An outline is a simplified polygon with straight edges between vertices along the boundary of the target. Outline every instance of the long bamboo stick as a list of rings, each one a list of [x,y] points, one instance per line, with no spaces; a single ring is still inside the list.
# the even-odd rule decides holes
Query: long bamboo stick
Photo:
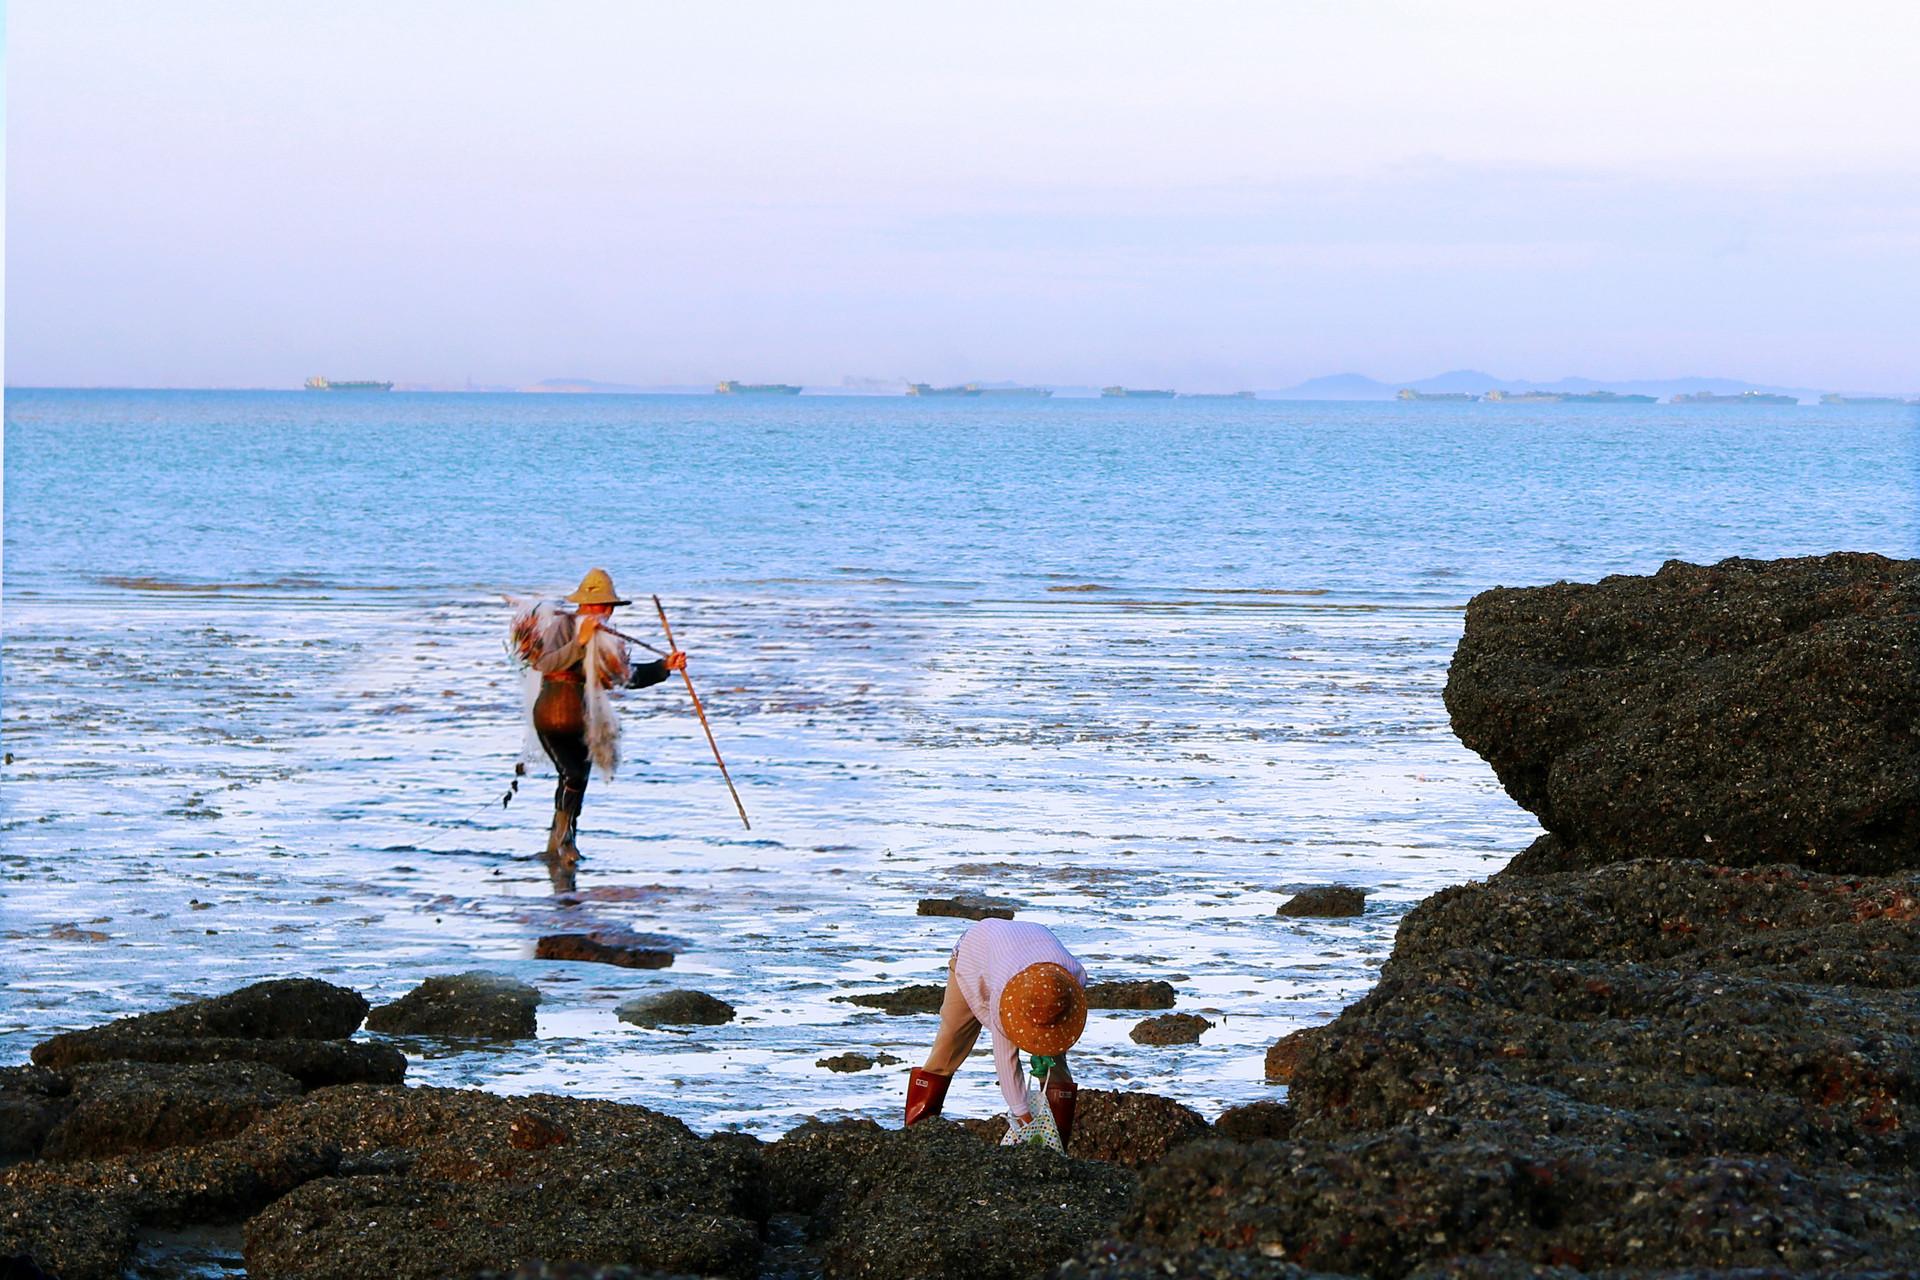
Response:
[[[697,715],[705,732],[717,763],[729,789],[744,826],[751,831],[751,824],[719,750],[703,707],[691,680],[690,675],[683,666],[681,672]],[[668,642],[669,650],[678,650],[666,614],[658,596],[654,594],[653,599]]]

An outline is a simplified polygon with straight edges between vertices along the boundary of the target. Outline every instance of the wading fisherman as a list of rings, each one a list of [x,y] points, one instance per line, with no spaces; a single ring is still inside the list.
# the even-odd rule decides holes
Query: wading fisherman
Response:
[[[577,613],[563,610],[546,600],[520,610],[513,621],[512,642],[516,655],[540,679],[530,706],[531,726],[559,774],[552,825],[544,857],[556,893],[573,890],[580,856],[574,837],[591,768],[610,778],[618,765],[618,720],[607,691],[617,688],[645,688],[666,680],[671,672],[685,670],[686,656],[677,649],[652,663],[632,664],[625,641],[600,628],[616,607],[632,603],[618,596],[608,572],[594,567],[565,600],[577,606]]]
[[[984,1025],[992,1032],[993,1056],[1001,1090],[1009,1108],[1010,1124],[1005,1144],[1039,1141],[1061,1150],[1070,1136],[1076,1090],[1066,1069],[1064,1054],[1082,1035],[1087,1015],[1086,971],[1049,929],[1036,924],[989,918],[969,927],[955,947],[950,958],[939,1031],[924,1067],[910,1072],[905,1113],[907,1126],[940,1112],[953,1075],[970,1053]],[[1045,1106],[1030,1092],[1018,1057],[1020,1050],[1034,1055],[1034,1074],[1044,1085]]]

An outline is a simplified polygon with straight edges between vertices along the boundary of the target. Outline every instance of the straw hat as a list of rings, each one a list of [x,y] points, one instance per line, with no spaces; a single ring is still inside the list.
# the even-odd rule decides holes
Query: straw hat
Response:
[[[1029,965],[1010,978],[1000,997],[998,1011],[1003,1027],[1018,1049],[1045,1056],[1059,1056],[1079,1040],[1088,1014],[1085,992],[1064,967],[1050,962]]]
[[[632,602],[618,596],[610,576],[603,568],[592,568],[585,575],[576,591],[564,598],[570,602],[585,605],[626,605]]]

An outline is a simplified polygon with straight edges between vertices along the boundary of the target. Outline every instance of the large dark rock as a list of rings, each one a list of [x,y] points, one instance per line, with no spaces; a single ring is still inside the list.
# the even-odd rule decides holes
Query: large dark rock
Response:
[[[120,1061],[185,1064],[200,1063],[257,1063],[280,1070],[310,1088],[349,1083],[397,1083],[405,1076],[406,1056],[391,1045],[341,1040],[261,1040],[212,1037],[186,1038],[116,1032],[111,1026],[54,1037],[33,1050],[34,1061],[62,1070],[88,1063]]]
[[[57,1035],[32,1049],[33,1063],[59,1071],[82,1064],[123,1060],[171,1064],[251,1062],[278,1069],[310,1088],[339,1083],[400,1081],[405,1071],[405,1056],[390,1046],[347,1041],[368,1013],[367,1001],[351,990],[310,978],[263,981],[221,996],[195,1001],[169,1010],[123,1018],[99,1027]]]
[[[301,1142],[265,1147],[238,1137],[228,1140],[95,1160],[28,1162],[0,1173],[0,1257],[23,1256],[64,1280],[117,1280],[126,1273],[139,1230],[238,1220],[260,1210],[304,1182],[336,1172],[341,1162],[338,1148],[326,1143]]]
[[[763,1209],[756,1147],[746,1143],[702,1142],[676,1120],[637,1106],[544,1096],[508,1098],[461,1090],[350,1087],[320,1091],[264,1117],[245,1136],[266,1150],[324,1140],[338,1148],[348,1176],[310,1182],[248,1222],[246,1252],[249,1274],[272,1277],[436,1277],[512,1267],[529,1258],[615,1264],[716,1275],[753,1275]]]
[[[28,1065],[0,1068],[0,1165],[36,1154],[47,1136],[72,1108],[71,1087],[66,1078],[44,1067]]]
[[[1853,1270],[1894,1264],[1920,1229],[1912,1172],[1920,1166],[1920,1002],[1920,874],[1873,881],[1780,868],[1738,869],[1647,860],[1567,875],[1497,880],[1443,891],[1409,913],[1376,990],[1321,1029],[1295,1064],[1286,1140],[1182,1145],[1149,1170],[1124,1238],[1174,1256],[1224,1246],[1314,1267],[1384,1277],[1436,1274],[1506,1276],[1555,1265],[1625,1277],[1746,1267]]]
[[[507,976],[480,970],[458,975],[430,977],[400,999],[372,1010],[367,1019],[368,1029],[389,1034],[498,1040],[527,1038],[536,1035],[536,1010],[541,998],[537,988]]]
[[[1026,1280],[1085,1249],[1112,1228],[1128,1205],[1135,1176],[1113,1165],[1061,1157],[1043,1149],[983,1147],[978,1138],[943,1120],[929,1120],[906,1130],[887,1130],[863,1121],[806,1125],[765,1149],[765,1159],[774,1208],[809,1215],[809,1233],[828,1277],[881,1280]]]
[[[1824,557],[1770,561],[1730,559],[1708,567],[1670,561],[1654,576],[1485,592],[1471,601],[1444,695],[1456,734],[1489,761],[1505,787],[1550,833],[1509,867],[1515,873],[1553,872],[1646,856],[1695,857],[1733,866],[1791,862],[1817,870],[1877,874],[1920,867],[1920,563],[1838,552]]]
[[[173,1064],[115,1061],[78,1067],[70,1070],[72,1108],[46,1138],[41,1154],[46,1158],[67,1160],[156,1151],[170,1147],[217,1141],[238,1134],[260,1114],[301,1095],[300,1082],[278,1069],[251,1062]]]

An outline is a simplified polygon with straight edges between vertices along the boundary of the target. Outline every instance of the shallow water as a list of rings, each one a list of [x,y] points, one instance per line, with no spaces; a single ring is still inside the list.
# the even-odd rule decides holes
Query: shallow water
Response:
[[[1127,1038],[1140,1013],[1095,1013],[1075,1062],[1083,1083],[1169,1092],[1206,1112],[1267,1095],[1260,1055],[1278,1034],[1325,1020],[1367,988],[1405,908],[1439,886],[1490,873],[1537,830],[1447,729],[1440,693],[1466,598],[1483,587],[1654,570],[1663,559],[1920,548],[1915,486],[1920,427],[1909,410],[958,401],[10,391],[6,411],[4,675],[0,1060],[17,1061],[44,1035],[274,975],[321,976],[386,1000],[431,974],[485,966],[542,988],[539,1040],[481,1052],[410,1044],[410,1080],[637,1100],[711,1129],[780,1132],[807,1115],[891,1117],[934,1021],[860,1010],[832,996],[937,979],[962,922],[915,916],[916,899],[971,889],[1016,899],[1102,978],[1165,977],[1216,1024],[1195,1047],[1141,1048]],[[755,826],[743,832],[677,683],[623,695],[625,765],[586,799],[580,902],[555,902],[539,867],[551,782],[542,759],[510,807],[498,805],[523,742],[518,682],[500,644],[507,612],[495,593],[564,590],[593,562],[666,601]],[[531,960],[537,935],[611,925],[664,936],[681,950],[673,969],[654,973]],[[735,1003],[738,1021],[684,1035],[622,1025],[612,1008],[632,993],[690,985]],[[1273,915],[1288,888],[1334,880],[1372,891],[1358,921],[1290,921]],[[1000,1103],[982,1059],[956,1082],[951,1111],[984,1115]],[[899,1068],[835,1075],[815,1061],[850,1049],[902,1058]],[[622,612],[623,629],[655,635],[651,605]]]

